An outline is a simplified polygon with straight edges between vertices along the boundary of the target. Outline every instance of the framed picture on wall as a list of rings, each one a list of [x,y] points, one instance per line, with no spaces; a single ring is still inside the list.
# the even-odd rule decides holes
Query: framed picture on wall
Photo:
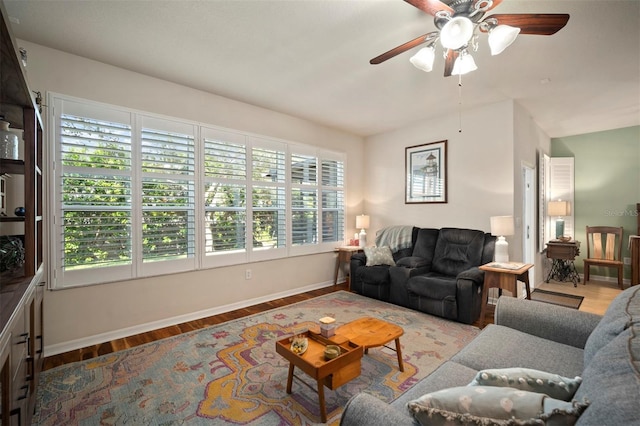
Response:
[[[405,203],[447,203],[447,140],[409,147],[405,148],[405,166],[406,170],[405,191]]]

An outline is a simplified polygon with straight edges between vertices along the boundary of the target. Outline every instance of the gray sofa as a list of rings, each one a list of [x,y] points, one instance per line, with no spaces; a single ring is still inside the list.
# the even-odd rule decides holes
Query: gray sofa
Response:
[[[612,303],[603,317],[554,305],[508,297],[499,297],[495,315],[495,324],[488,325],[473,341],[453,357],[394,401],[388,404],[367,393],[356,394],[345,406],[340,425],[419,425],[407,407],[407,403],[425,394],[452,387],[468,385],[480,370],[515,367],[531,368],[567,377],[582,376],[582,381],[573,397],[575,401],[588,401],[589,405],[579,417],[576,425],[640,425],[640,285],[624,290]]]
[[[471,324],[478,319],[481,308],[482,285],[484,280],[484,272],[477,267],[493,260],[495,241],[495,237],[482,231],[458,228],[419,228],[407,226],[392,226],[380,230],[376,236],[376,247],[390,247],[394,265],[386,264],[367,265],[368,259],[365,252],[352,255],[350,264],[351,280],[350,288],[357,293],[434,315],[464,323]]]

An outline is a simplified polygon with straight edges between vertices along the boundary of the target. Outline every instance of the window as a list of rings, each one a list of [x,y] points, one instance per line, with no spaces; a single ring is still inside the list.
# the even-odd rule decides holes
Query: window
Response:
[[[345,192],[343,155],[301,145],[203,126],[57,95],[49,95],[56,142],[51,157],[57,167],[52,167],[52,230],[54,286],[58,288],[120,280],[332,250],[344,237]]]

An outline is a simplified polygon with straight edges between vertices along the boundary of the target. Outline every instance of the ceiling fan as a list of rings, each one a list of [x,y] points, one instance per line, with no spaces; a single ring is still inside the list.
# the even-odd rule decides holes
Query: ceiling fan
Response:
[[[419,50],[410,60],[413,65],[427,72],[432,71],[435,54],[435,43],[439,40],[444,49],[445,65],[444,76],[461,75],[477,69],[470,50],[477,50],[478,31],[488,34],[488,42],[493,56],[499,54],[514,41],[518,34],[543,35],[552,35],[564,27],[569,19],[569,14],[495,14],[482,19],[486,13],[500,4],[504,0],[404,0],[409,4],[433,16],[435,25],[439,29],[423,35],[394,48],[370,60],[370,64],[379,64],[426,42],[427,46]]]

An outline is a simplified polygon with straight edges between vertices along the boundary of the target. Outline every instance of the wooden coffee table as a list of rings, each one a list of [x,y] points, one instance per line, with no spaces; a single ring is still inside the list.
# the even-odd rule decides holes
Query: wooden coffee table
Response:
[[[289,337],[276,342],[276,352],[282,356],[290,362],[288,375],[286,393],[291,394],[295,367],[300,369],[317,382],[317,390],[319,401],[321,420],[324,424],[327,420],[324,392],[324,385],[332,390],[359,376],[361,371],[361,361],[364,350],[363,346],[341,339],[340,344],[311,331],[305,333],[308,340],[308,349],[301,355],[295,354],[291,349],[292,338]],[[331,360],[326,360],[324,356],[325,347],[329,344],[339,344],[342,354]]]
[[[400,339],[404,332],[401,327],[373,317],[363,317],[338,327],[336,331],[336,337],[330,338],[335,341],[342,337],[351,342],[364,347],[365,349],[364,353],[368,353],[369,348],[384,346],[395,339],[395,350],[397,354],[399,369],[402,373],[404,370],[401,348]]]

